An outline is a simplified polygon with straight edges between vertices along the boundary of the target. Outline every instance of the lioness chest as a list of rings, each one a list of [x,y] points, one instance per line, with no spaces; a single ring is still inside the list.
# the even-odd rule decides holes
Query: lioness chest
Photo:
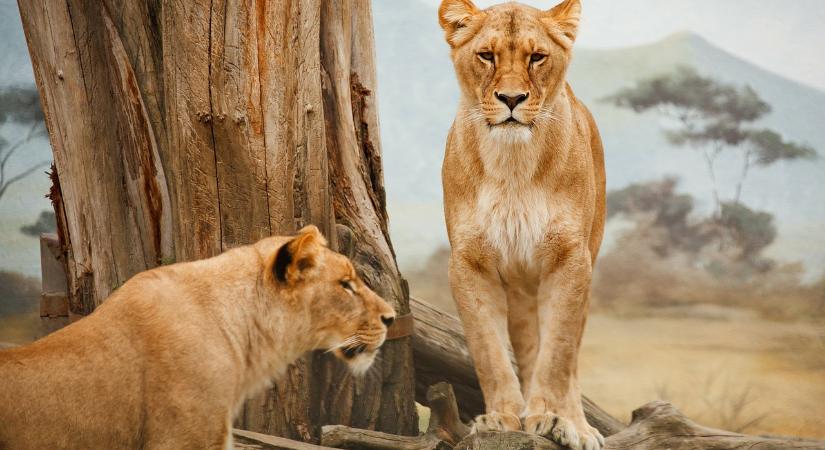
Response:
[[[538,264],[535,257],[536,249],[540,246],[546,235],[552,219],[552,210],[549,192],[537,184],[488,180],[482,180],[478,190],[475,208],[475,222],[489,243],[498,253],[501,269],[505,270],[516,267],[530,271],[538,269]]]

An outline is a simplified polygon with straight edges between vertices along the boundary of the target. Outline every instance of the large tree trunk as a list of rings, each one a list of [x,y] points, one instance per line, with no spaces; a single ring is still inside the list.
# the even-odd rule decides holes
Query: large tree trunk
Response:
[[[387,230],[375,93],[374,48],[370,2],[362,0],[18,0],[52,144],[59,183],[53,191],[68,279],[71,313],[87,315],[117,287],[137,272],[162,264],[212,256],[228,248],[274,234],[287,234],[308,223],[319,225],[335,247],[339,231],[352,245],[351,254],[368,284],[404,314],[409,311],[408,296],[397,268]],[[410,337],[388,342],[375,369],[364,380],[354,380],[339,362],[317,353],[292,366],[283,380],[244,408],[238,424],[250,429],[303,440],[316,439],[321,425],[338,423],[402,434],[415,434],[417,421],[414,404]]]

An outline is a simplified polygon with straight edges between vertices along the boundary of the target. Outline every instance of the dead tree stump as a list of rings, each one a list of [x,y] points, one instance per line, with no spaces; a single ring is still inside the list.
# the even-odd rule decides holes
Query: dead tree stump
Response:
[[[339,229],[350,230],[351,257],[366,283],[395,306],[400,316],[409,312],[407,292],[398,270],[388,231],[377,112],[375,61],[370,0],[128,0],[22,0],[18,3],[55,160],[52,196],[57,218],[61,255],[68,281],[69,314],[86,316],[135,273],[161,265],[213,256],[233,246],[251,243],[265,236],[289,234],[307,223],[319,226],[335,249]],[[361,380],[351,377],[345,366],[328,355],[312,354],[295,363],[268,393],[247,403],[240,415],[239,426],[306,441],[317,439],[322,424],[341,423],[406,435],[417,433],[410,337],[388,341],[374,370]]]

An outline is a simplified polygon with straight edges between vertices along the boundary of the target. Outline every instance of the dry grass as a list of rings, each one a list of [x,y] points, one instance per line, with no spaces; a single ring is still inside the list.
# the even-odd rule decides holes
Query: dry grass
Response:
[[[645,242],[633,239],[625,239],[616,249],[601,256],[597,263],[593,285],[593,307],[598,310],[621,315],[644,315],[656,313],[657,309],[678,306],[709,304],[755,311],[763,317],[772,320],[825,320],[825,279],[813,285],[806,285],[801,282],[802,267],[797,264],[785,264],[748,277],[735,274],[724,274],[725,267],[719,269],[723,274],[715,273],[714,268],[699,263],[702,259],[676,252],[663,255],[656,252]],[[703,263],[713,259],[711,254]]]
[[[760,401],[757,391],[752,382],[747,382],[743,384],[729,373],[719,370],[708,372],[703,380],[697,380],[690,392],[683,390],[678,392],[663,382],[656,390],[659,398],[678,406],[687,416],[700,423],[707,424],[717,428],[740,433],[750,433],[758,431],[761,424],[770,417],[770,412],[765,410],[767,406]]]

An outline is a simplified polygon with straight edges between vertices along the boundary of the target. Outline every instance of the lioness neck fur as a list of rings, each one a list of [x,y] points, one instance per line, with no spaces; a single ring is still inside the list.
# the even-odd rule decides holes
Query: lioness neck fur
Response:
[[[312,225],[300,231],[297,237],[273,237],[205,260],[172,265],[140,273],[121,286],[91,315],[28,346],[0,351],[0,449],[232,449],[231,426],[233,416],[244,401],[305,352],[316,349],[332,349],[357,372],[370,366],[394,316],[393,308],[370,290],[357,276],[349,259],[326,248],[326,241]]]
[[[577,377],[577,357],[588,309],[591,273],[602,240],[605,211],[605,177],[602,145],[596,125],[586,107],[578,101],[565,79],[581,11],[580,0],[566,0],[546,12],[512,2],[480,10],[469,0],[443,0],[439,13],[461,89],[458,113],[448,138],[442,173],[446,219],[451,246],[450,283],[485,398],[487,413],[475,419],[475,430],[523,430],[543,435],[574,449],[600,449],[604,438],[585,420]],[[508,344],[512,344],[518,367],[515,372],[508,356]]]

